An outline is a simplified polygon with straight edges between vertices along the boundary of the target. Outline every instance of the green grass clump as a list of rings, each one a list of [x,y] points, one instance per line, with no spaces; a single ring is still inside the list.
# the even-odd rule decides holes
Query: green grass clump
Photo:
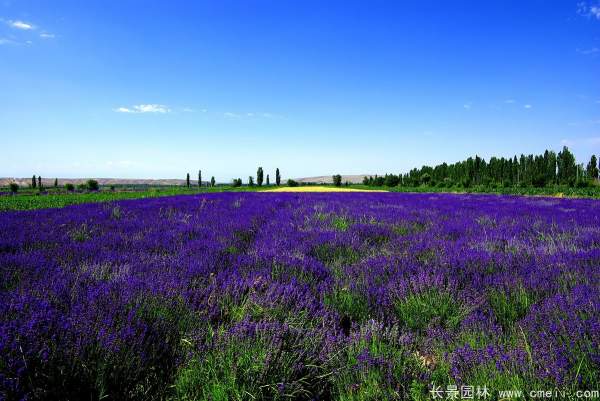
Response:
[[[337,359],[333,362],[336,367],[335,372],[331,377],[332,385],[332,395],[331,399],[349,401],[369,401],[405,399],[408,394],[414,395],[412,399],[420,399],[419,397],[425,395],[424,387],[419,388],[415,379],[420,369],[417,360],[413,358],[406,348],[398,345],[396,341],[398,333],[397,328],[383,329],[369,322],[361,326],[360,335],[340,352]]]
[[[177,400],[237,401],[248,400],[309,400],[327,390],[328,386],[326,379],[327,375],[323,375],[314,357],[318,348],[318,341],[314,337],[300,331],[264,329],[255,331],[253,338],[226,334],[222,329],[220,333],[209,332],[210,349],[194,358],[181,369],[176,378],[174,388]]]
[[[337,268],[354,264],[359,260],[359,252],[349,246],[341,245],[336,246],[328,244],[318,244],[313,250],[312,255],[327,266]]]
[[[512,329],[517,321],[523,318],[528,312],[533,301],[532,297],[521,285],[511,291],[502,291],[495,289],[490,290],[488,297],[490,305],[499,324],[506,330]]]
[[[332,293],[325,296],[324,302],[336,310],[340,315],[349,317],[352,321],[357,322],[365,320],[369,314],[368,304],[365,298],[359,294],[344,287],[345,288],[335,288]]]
[[[462,318],[463,314],[456,300],[449,293],[435,289],[431,289],[420,293],[411,293],[406,297],[397,301],[394,306],[395,312],[399,320],[400,324],[412,330],[421,331],[427,328],[434,320],[440,325],[447,328],[454,328],[459,324]]]

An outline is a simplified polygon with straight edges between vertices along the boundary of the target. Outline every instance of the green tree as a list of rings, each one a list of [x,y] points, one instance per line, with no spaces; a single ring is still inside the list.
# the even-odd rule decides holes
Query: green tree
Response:
[[[11,193],[15,194],[16,193],[17,193],[19,189],[19,185],[15,182],[11,182],[9,185]]]
[[[281,178],[279,168],[276,168],[276,185],[279,186],[281,181]]]
[[[288,179],[287,184],[290,187],[297,187],[299,185],[298,182],[292,179]]]
[[[587,166],[586,170],[588,178],[595,180],[597,180],[599,175],[598,162],[596,155],[592,155],[590,160]]]
[[[254,181],[252,176],[249,176],[248,181],[248,186],[250,186],[250,187],[254,186]]]
[[[262,186],[263,180],[263,171],[262,167],[258,167],[257,174],[257,182],[258,186]]]
[[[89,180],[87,180],[86,185],[87,189],[91,191],[95,191],[99,190],[99,185],[98,181],[91,179]]]
[[[41,191],[43,189],[42,184],[42,177],[40,176],[38,176],[38,189]]]
[[[54,187],[57,188],[58,186],[58,180],[59,179],[55,178],[54,183]]]
[[[338,174],[334,175],[333,174],[332,180],[333,178],[333,184],[338,187],[340,187],[342,183],[342,176]]]
[[[216,182],[215,179],[215,178],[213,175],[211,178],[210,184],[211,182],[211,187],[214,187]]]
[[[75,188],[73,184],[71,183],[66,183],[64,187],[65,187],[65,190],[69,192],[73,192]]]
[[[31,184],[32,188],[36,188],[37,186],[36,174],[35,176],[34,174],[32,178],[32,182]]]
[[[270,181],[269,174],[267,174],[266,181],[266,185],[268,186],[270,185]]]
[[[562,151],[558,153],[557,159],[558,171],[558,180],[560,184],[573,185],[577,178],[577,168],[574,156],[565,145]]]
[[[191,174],[187,173],[186,178],[186,185],[189,189],[190,185],[190,175]]]
[[[235,187],[241,187],[242,183],[242,182],[241,178],[236,178],[238,179],[233,179],[232,186]]]
[[[198,187],[200,188],[202,185],[202,177],[201,170],[199,170],[198,173]]]

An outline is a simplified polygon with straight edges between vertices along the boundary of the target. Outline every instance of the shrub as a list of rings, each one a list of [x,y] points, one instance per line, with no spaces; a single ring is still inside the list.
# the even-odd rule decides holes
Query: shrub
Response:
[[[88,189],[92,191],[96,191],[100,188],[99,187],[98,181],[90,179],[86,183],[87,190]]]
[[[65,187],[65,190],[69,192],[73,192],[75,188],[73,184],[71,183],[66,183],[64,187]]]
[[[288,179],[287,184],[290,187],[297,187],[299,185],[298,182],[292,179]]]
[[[18,183],[12,182],[9,184],[10,190],[13,193],[17,193],[19,188],[19,185],[17,184]]]

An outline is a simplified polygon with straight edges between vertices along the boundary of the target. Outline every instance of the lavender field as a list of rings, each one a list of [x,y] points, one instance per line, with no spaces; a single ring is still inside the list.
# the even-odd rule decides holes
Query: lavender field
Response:
[[[430,399],[434,388],[472,390],[474,399],[497,399],[501,390],[598,390],[600,383],[600,201],[587,200],[477,195],[367,193],[220,193],[69,206],[62,209],[0,213],[0,399],[123,400],[355,400]]]

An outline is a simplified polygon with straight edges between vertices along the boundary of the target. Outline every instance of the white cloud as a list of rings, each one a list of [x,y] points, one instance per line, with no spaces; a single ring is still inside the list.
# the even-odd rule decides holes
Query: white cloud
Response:
[[[7,45],[16,44],[16,42],[10,39],[4,38],[0,38],[0,45]]]
[[[513,104],[517,102],[513,99],[508,99],[503,102],[507,104]]]
[[[595,18],[600,20],[600,4],[590,6],[590,5],[585,2],[580,2],[577,6],[577,12],[581,15],[590,18]]]
[[[142,104],[138,105],[135,105],[130,108],[126,107],[120,107],[114,110],[115,112],[128,113],[158,113],[162,114],[169,113],[171,110],[167,106],[158,104]]]
[[[241,117],[241,115],[231,112],[226,112],[223,114],[225,117],[232,118],[236,118]]]
[[[15,21],[9,20],[8,23],[12,28],[23,30],[32,30],[36,28],[33,24],[25,22],[18,20]]]
[[[51,39],[55,38],[55,34],[43,32],[39,36],[44,39]]]
[[[195,112],[195,110],[191,108],[187,107],[186,107],[182,109],[183,112],[187,112],[192,113],[190,112]]]
[[[124,107],[120,107],[113,110],[116,112],[127,113],[132,113],[135,111]]]
[[[531,109],[533,106],[529,104],[525,104],[523,107],[526,109]]]
[[[470,110],[471,108],[471,103],[467,103],[463,105],[463,108],[466,110]]]

